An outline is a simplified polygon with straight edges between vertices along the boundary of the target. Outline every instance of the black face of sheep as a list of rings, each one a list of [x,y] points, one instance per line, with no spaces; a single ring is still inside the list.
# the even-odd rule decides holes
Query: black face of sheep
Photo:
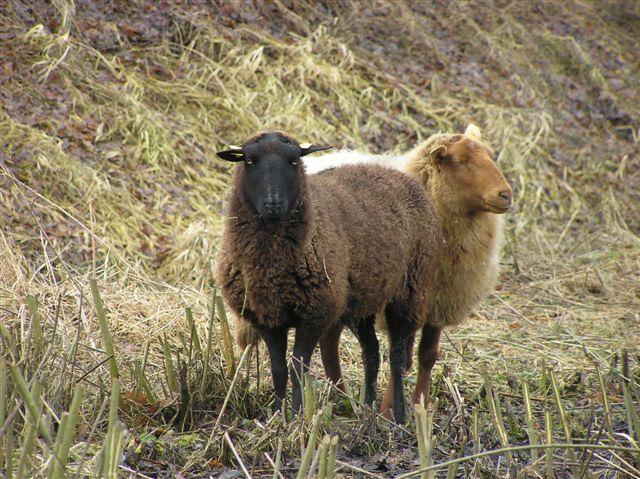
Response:
[[[241,147],[237,147],[216,153],[219,157],[225,160],[234,162],[243,161],[245,170],[244,193],[248,202],[261,218],[271,221],[280,220],[286,216],[293,204],[299,189],[300,175],[299,169],[301,157],[313,152],[330,148],[316,145],[299,145],[295,140],[277,132],[268,132],[249,140]]]

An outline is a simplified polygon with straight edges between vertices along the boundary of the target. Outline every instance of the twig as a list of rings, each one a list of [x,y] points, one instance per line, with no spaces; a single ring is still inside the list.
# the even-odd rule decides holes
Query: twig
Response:
[[[250,475],[238,453],[233,444],[228,434],[228,432],[224,432],[224,437],[231,450],[239,464],[247,479],[252,479],[251,475]]]
[[[640,452],[640,449],[620,446],[596,444],[574,444],[561,443],[557,444],[544,444],[516,446],[487,451],[444,462],[424,468],[421,468],[414,471],[397,476],[396,479],[405,479],[419,475],[424,472],[432,470],[444,469],[450,465],[464,462],[484,457],[503,454],[509,452],[523,451],[533,449],[588,449],[613,450],[632,452]]]
[[[278,465],[273,461],[267,452],[263,452],[267,460],[274,469],[274,475],[276,475],[281,478],[279,479],[284,479],[283,475],[282,474],[278,469]],[[279,443],[279,448],[281,448],[281,443]]]
[[[214,425],[204,450],[204,453],[206,453],[211,445],[214,435],[218,428],[227,406],[236,383],[240,375],[239,373],[241,370],[245,360],[248,355],[250,348],[249,344],[245,349],[239,363],[238,367],[235,372],[234,376],[227,392],[225,399],[221,408],[217,419]]]
[[[123,464],[119,464],[118,467],[121,469],[133,474],[133,477],[137,478],[139,477],[143,479],[153,479],[153,477],[152,476],[148,476],[142,473],[138,470],[135,470]]]
[[[604,457],[594,452],[594,457],[608,464],[613,468],[618,471],[631,477],[640,477],[640,473],[635,468],[631,468],[638,474],[635,475],[631,472],[625,469]],[[627,466],[630,465],[624,461]],[[620,459],[620,457],[616,455],[617,458]]]
[[[353,465],[349,464],[339,460],[336,460],[336,463],[340,465],[349,469],[353,470],[371,477],[374,477],[380,479],[384,479],[384,477],[380,475],[371,472]]]
[[[640,478],[640,471],[637,469],[627,461],[613,451],[610,451],[612,455],[613,456],[630,469],[636,476]]]

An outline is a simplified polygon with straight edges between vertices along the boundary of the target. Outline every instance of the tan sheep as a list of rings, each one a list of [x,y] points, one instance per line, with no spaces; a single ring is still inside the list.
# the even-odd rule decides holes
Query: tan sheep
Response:
[[[510,210],[512,202],[512,190],[492,158],[492,150],[481,141],[480,130],[474,125],[469,125],[464,135],[439,134],[433,136],[403,156],[402,163],[405,171],[419,180],[430,194],[437,209],[446,246],[441,258],[441,268],[437,275],[434,307],[424,323],[419,349],[418,378],[414,393],[414,402],[418,403],[422,395],[428,400],[430,383],[430,373],[438,354],[439,337],[443,328],[461,323],[494,286],[498,273],[498,259],[503,230],[502,214]],[[382,412],[388,415],[392,407],[391,388],[390,384],[381,405]]]

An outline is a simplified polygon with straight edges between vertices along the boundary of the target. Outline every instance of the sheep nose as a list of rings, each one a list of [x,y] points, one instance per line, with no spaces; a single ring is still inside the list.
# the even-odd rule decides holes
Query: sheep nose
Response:
[[[504,190],[500,192],[499,192],[498,196],[505,201],[510,203],[512,199],[512,192],[509,190]]]
[[[278,212],[282,206],[283,202],[281,201],[265,201],[264,204],[265,208],[269,211],[273,213]]]

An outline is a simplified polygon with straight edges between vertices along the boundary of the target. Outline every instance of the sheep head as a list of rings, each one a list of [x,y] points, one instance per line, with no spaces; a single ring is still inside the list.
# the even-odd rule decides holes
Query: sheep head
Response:
[[[480,139],[480,129],[471,123],[463,135],[451,135],[446,137],[446,141],[432,146],[429,152],[432,166],[438,176],[440,187],[445,189],[444,193],[450,198],[449,202],[468,212],[484,211],[500,214],[510,211],[512,204],[512,190],[502,173],[492,158],[493,153]]]
[[[241,187],[244,191],[245,198],[260,217],[270,221],[280,220],[286,216],[293,204],[304,178],[304,171],[300,165],[300,158],[313,152],[326,149],[331,147],[308,144],[300,145],[296,140],[281,132],[273,131],[260,133],[246,140],[241,147],[235,147],[216,153],[223,160],[234,162],[243,162],[244,173]]]

